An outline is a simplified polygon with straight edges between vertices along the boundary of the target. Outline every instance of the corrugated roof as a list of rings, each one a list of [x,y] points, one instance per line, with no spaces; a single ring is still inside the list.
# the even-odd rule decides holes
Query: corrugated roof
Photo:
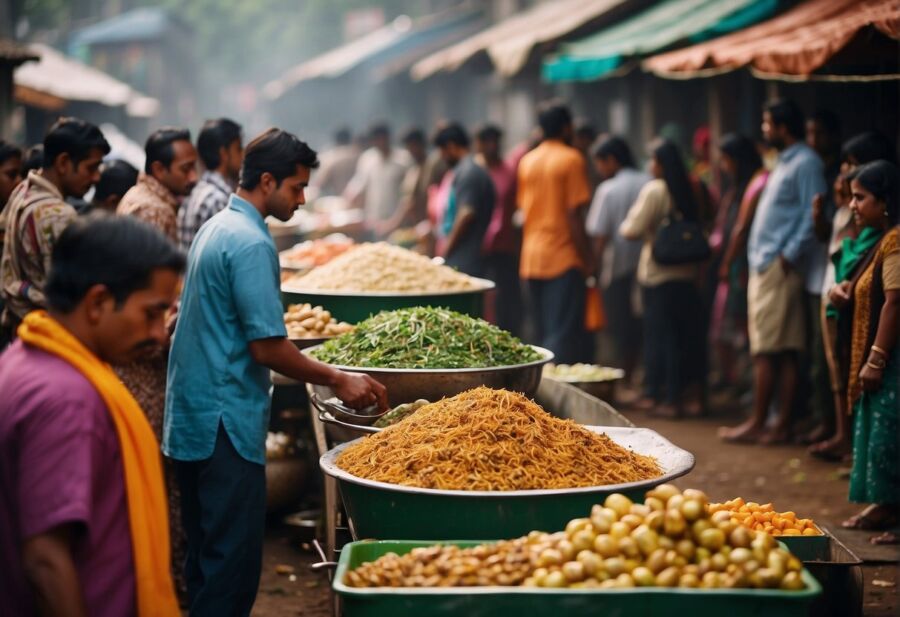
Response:
[[[266,84],[263,89],[264,95],[271,100],[279,98],[286,92],[301,83],[312,79],[328,79],[342,76],[366,63],[382,63],[376,79],[395,74],[398,64],[407,67],[413,62],[409,55],[428,53],[436,42],[454,40],[471,32],[471,28],[482,18],[482,11],[463,7],[412,20],[405,16],[399,17],[389,24],[355,40],[304,62],[285,72],[281,77]]]
[[[438,72],[455,70],[480,53],[487,53],[499,73],[509,76],[517,73],[524,67],[533,48],[538,44],[555,41],[625,2],[625,0],[556,0],[540,4],[529,10],[506,19],[461,42],[428,56],[414,65],[411,70],[412,79],[422,80]]]
[[[84,64],[63,54],[50,46],[35,43],[29,48],[40,56],[40,61],[19,66],[14,73],[14,84],[19,86],[68,101],[82,101],[95,102],[112,107],[125,106],[130,115],[141,117],[149,117],[155,115],[159,106],[159,102],[136,91],[129,85],[93,67]]]
[[[808,75],[820,68],[847,45],[864,28],[871,27],[893,39],[900,39],[900,3],[896,0],[811,0],[800,5],[780,16],[747,29],[698,45],[648,58],[643,64],[644,69],[665,76],[684,77],[710,70],[732,70],[748,65],[756,70],[771,74],[794,75]]]
[[[159,7],[142,7],[121,14],[76,31],[73,35],[71,40],[74,47],[126,42],[156,40],[163,37],[170,29],[174,23],[178,23],[166,9]]]
[[[702,40],[723,32],[732,31],[752,24],[772,15],[778,6],[778,0],[667,0],[615,25],[576,42],[561,45],[559,54],[545,61],[542,72],[544,80],[552,82],[575,81],[592,81],[608,75],[630,58],[651,53],[689,39]]]

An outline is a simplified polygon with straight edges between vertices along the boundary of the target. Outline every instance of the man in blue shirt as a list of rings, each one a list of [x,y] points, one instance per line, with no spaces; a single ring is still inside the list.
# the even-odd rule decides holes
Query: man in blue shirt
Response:
[[[163,446],[164,454],[174,460],[182,499],[182,516],[189,546],[185,569],[191,616],[249,615],[256,595],[261,569],[265,506],[265,443],[269,417],[270,369],[305,382],[330,385],[340,399],[352,407],[387,406],[385,387],[364,375],[345,373],[302,355],[287,338],[279,292],[279,266],[276,248],[263,219],[269,215],[286,222],[303,202],[311,171],[318,166],[316,153],[292,134],[272,128],[248,144],[236,194],[231,195],[228,206],[202,228],[191,246],[178,320],[170,354]]]
[[[751,417],[741,425],[719,432],[723,440],[744,442],[778,443],[789,439],[791,416],[799,378],[799,355],[805,347],[804,290],[806,273],[801,268],[815,244],[812,215],[812,197],[825,191],[824,169],[820,157],[804,142],[805,128],[803,114],[793,101],[781,100],[766,105],[763,115],[762,131],[767,142],[779,151],[778,161],[760,198],[748,241],[750,276],[748,284],[748,327],[754,366],[754,405]],[[780,396],[776,421],[769,432],[764,426],[776,388],[776,375],[780,380]]]

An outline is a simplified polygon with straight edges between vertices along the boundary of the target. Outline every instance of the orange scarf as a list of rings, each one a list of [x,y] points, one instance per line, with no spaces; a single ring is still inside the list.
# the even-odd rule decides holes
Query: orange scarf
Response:
[[[34,311],[27,315],[16,332],[24,343],[57,356],[72,365],[96,388],[107,407],[117,431],[123,463],[132,545],[136,586],[137,612],[138,617],[178,617],[180,613],[170,572],[170,553],[168,511],[159,445],[147,420],[139,405],[108,365],[97,357],[60,324],[44,311]]]

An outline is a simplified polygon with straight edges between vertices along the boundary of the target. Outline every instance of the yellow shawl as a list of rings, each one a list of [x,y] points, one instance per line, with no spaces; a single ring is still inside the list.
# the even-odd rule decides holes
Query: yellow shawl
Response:
[[[98,358],[58,322],[43,311],[34,311],[27,315],[16,332],[24,343],[59,357],[72,365],[96,388],[108,409],[117,431],[122,457],[132,543],[136,587],[137,613],[138,617],[175,617],[180,615],[170,571],[170,548],[167,504],[159,445],[145,416],[138,404],[108,365]]]

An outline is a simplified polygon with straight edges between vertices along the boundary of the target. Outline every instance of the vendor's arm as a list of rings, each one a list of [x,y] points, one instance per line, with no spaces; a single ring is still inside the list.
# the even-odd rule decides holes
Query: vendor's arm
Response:
[[[349,406],[355,408],[362,408],[377,403],[381,409],[387,408],[387,397],[385,387],[367,375],[340,371],[301,353],[287,338],[279,337],[249,341],[250,352],[255,362],[290,378],[305,382],[332,387],[338,398]]]
[[[242,248],[232,257],[230,265],[231,288],[237,311],[250,353],[255,362],[288,377],[306,382],[331,386],[339,398],[348,405],[355,408],[365,407],[377,403],[384,409],[387,404],[385,390],[381,385],[364,375],[342,373],[301,353],[287,338],[279,287],[279,268],[277,254],[272,246],[262,243],[254,243]]]
[[[27,539],[22,548],[23,569],[33,590],[37,614],[46,617],[86,617],[87,614],[77,570],[72,557],[72,539],[75,533],[72,523],[58,526],[50,530]]]

